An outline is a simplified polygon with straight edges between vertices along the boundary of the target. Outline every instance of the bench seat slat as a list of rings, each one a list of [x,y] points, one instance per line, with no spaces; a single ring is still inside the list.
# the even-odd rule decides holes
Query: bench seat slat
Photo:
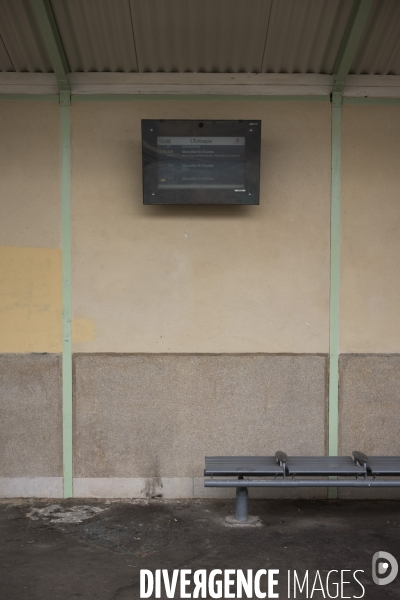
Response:
[[[205,458],[206,467],[204,475],[241,475],[245,476],[260,475],[283,475],[283,468],[277,462],[275,457],[263,456],[214,456]]]
[[[368,457],[367,466],[367,470],[370,475],[389,475],[393,476],[400,475],[400,456],[374,456],[372,457]]]
[[[356,465],[350,456],[340,457],[312,457],[290,456],[286,464],[286,470],[289,475],[319,475],[323,476],[336,475],[365,475],[365,471],[362,466]]]

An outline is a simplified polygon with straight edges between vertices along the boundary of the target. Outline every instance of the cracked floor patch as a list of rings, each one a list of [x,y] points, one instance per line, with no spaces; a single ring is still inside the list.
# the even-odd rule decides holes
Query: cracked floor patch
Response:
[[[86,505],[79,505],[68,508],[64,508],[60,505],[55,504],[41,508],[33,508],[25,515],[32,520],[40,520],[51,523],[70,524],[80,523],[93,517],[98,514],[103,512],[108,509],[103,509],[99,507]]]

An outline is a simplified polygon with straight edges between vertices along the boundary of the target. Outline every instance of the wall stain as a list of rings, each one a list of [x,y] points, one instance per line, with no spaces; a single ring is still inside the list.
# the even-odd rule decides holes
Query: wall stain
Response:
[[[148,478],[146,480],[144,489],[140,492],[147,498],[162,498],[163,496],[162,490],[163,488],[162,482],[160,477],[154,477]]]
[[[45,248],[0,246],[0,329],[2,333],[0,339],[0,353],[55,352],[60,352],[62,348],[62,267],[61,248]]]

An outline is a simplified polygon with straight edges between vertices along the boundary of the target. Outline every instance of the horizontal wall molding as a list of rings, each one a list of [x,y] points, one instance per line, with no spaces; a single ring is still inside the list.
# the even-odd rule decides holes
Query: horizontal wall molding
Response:
[[[400,106],[400,97],[396,98],[374,98],[362,97],[358,98],[352,97],[343,98],[343,104],[348,105],[371,106]]]
[[[201,498],[235,498],[236,489],[231,488],[204,488],[204,477],[158,478],[75,478],[73,482],[74,498],[153,499],[159,498],[170,499]],[[9,478],[0,478],[0,498],[34,498],[63,498],[63,481],[61,477]],[[251,498],[326,498],[326,490],[322,488],[302,488],[290,490],[285,490],[262,488],[254,488],[251,492]]]
[[[400,98],[400,76],[389,75],[385,76],[379,75],[349,75],[347,78],[343,94],[344,98]]]
[[[185,477],[180,478],[74,478],[74,497],[96,497],[119,498],[150,498],[154,497],[175,498],[192,498],[194,489],[193,478]]]
[[[271,357],[327,357],[329,353],[317,352],[314,353],[310,352],[306,353],[294,352],[221,352],[217,353],[209,352],[74,352],[72,357],[86,357],[99,356],[122,357],[163,357],[167,356],[178,357],[203,357],[212,356],[219,357],[223,356],[232,357],[246,357],[250,356]]]
[[[192,101],[211,102],[215,101],[226,102],[238,101],[243,102],[255,101],[260,102],[283,102],[287,101],[294,102],[324,102],[328,103],[330,100],[330,95],[253,95],[237,94],[233,95],[215,94],[154,94],[89,94],[83,95],[75,94],[71,96],[71,102],[109,102],[162,101]]]
[[[17,101],[50,102],[59,103],[59,94],[22,94],[0,93],[0,101]]]
[[[74,478],[74,497],[91,498],[130,498],[147,499],[156,498],[173,499],[196,498],[234,498],[236,493],[235,488],[204,488],[204,477],[184,477],[180,478]],[[259,488],[255,488],[250,491],[252,498],[326,498],[326,492],[325,488],[286,490]]]
[[[73,73],[67,76],[72,95],[79,96],[195,96],[241,96],[312,97],[328,97],[333,90],[333,76],[320,74],[226,73]],[[400,98],[400,76],[384,75],[348,75],[343,94],[345,98]],[[43,95],[59,94],[56,77],[53,73],[17,73],[5,72],[0,74],[0,94]]]
[[[22,73],[0,72],[0,94],[26,94],[41,95],[58,94],[59,90],[55,75],[51,73]]]
[[[62,498],[63,494],[63,477],[4,477],[0,479],[0,497],[3,498],[29,497],[52,498]]]
[[[236,491],[234,488],[204,488],[204,477],[183,478],[75,478],[73,483],[74,491],[74,498],[123,499],[172,499],[234,499]],[[0,479],[0,498],[52,498],[61,499],[63,495],[63,479],[59,477],[7,477]],[[292,489],[252,488],[250,494],[253,499],[326,499],[326,488],[300,488]],[[374,489],[354,489],[340,488],[339,497],[345,499],[357,499],[400,498],[400,488]]]
[[[268,74],[248,74],[244,73],[234,74],[225,73],[221,74],[191,73],[74,73],[69,76],[72,94],[189,94],[199,95],[203,94],[232,95],[326,95],[330,93],[333,81],[332,76],[313,74],[306,75]]]
[[[278,96],[329,96],[333,87],[333,76],[316,74],[250,74],[240,73],[236,74],[176,73],[74,73],[69,76],[72,94],[185,94],[250,95],[261,96],[265,95]],[[400,76],[379,76],[352,75],[348,77],[344,91],[344,97],[400,97]]]
[[[74,497],[91,498],[133,498],[142,499],[161,498],[168,499],[201,498],[234,498],[236,493],[235,488],[204,488],[204,477],[183,478],[74,478]],[[251,488],[251,498],[299,498],[326,499],[326,489],[299,488],[295,490],[283,490],[267,488]]]

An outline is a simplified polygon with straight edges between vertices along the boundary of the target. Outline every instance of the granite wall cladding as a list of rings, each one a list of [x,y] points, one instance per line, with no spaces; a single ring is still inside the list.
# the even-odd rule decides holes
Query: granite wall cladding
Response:
[[[400,455],[400,355],[364,355],[350,354],[340,356],[340,454],[350,454],[354,450],[359,450],[372,455]]]
[[[55,354],[0,354],[0,410],[1,414],[0,425],[0,477],[56,477],[62,475],[62,416],[61,393],[61,357]]]
[[[327,357],[320,355],[156,355],[129,355],[86,354],[74,356],[75,477],[202,477],[205,454],[270,454],[280,449],[292,454],[324,454],[326,449],[327,379]]]
[[[205,454],[271,454],[280,448],[291,454],[326,454],[327,376],[327,357],[323,355],[288,355],[254,354],[233,355],[155,354],[76,354],[74,358],[74,476],[81,479],[122,478],[145,478],[172,478],[191,486],[190,477],[201,486],[200,492],[204,493],[202,481]],[[2,456],[0,478],[56,478],[62,476],[61,359],[57,354],[2,354],[0,358],[0,451]],[[350,355],[340,356],[340,454],[347,455],[356,449],[372,454],[400,454],[400,355]],[[360,490],[344,489],[339,491],[340,497],[399,497],[399,490]]]
[[[359,450],[370,455],[400,455],[400,449],[399,433],[400,427],[400,355],[392,354],[343,354],[340,358],[339,429],[339,453],[350,455],[353,450]],[[400,488],[374,489],[364,489],[344,488],[339,490],[339,498],[400,498]]]

